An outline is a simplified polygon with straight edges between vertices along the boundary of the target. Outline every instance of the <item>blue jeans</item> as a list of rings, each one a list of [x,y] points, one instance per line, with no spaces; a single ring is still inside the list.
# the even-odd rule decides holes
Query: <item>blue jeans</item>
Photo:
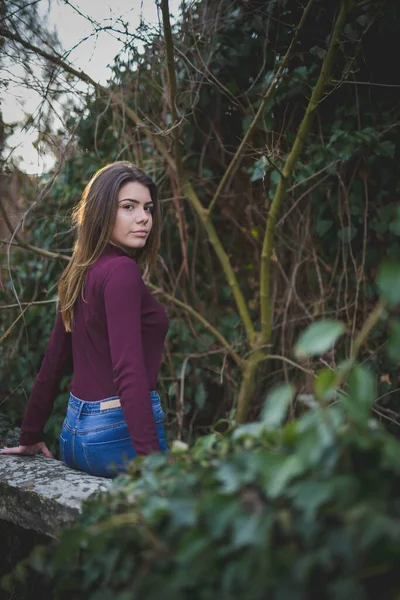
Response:
[[[104,408],[104,403],[118,400],[118,397],[107,398],[101,401],[91,402],[82,401],[71,394],[66,415],[60,437],[60,451],[61,459],[70,467],[87,472],[94,475],[113,478],[126,470],[126,463],[135,458],[137,454],[134,448],[122,410],[121,406],[116,406]],[[161,452],[168,452],[163,422],[165,418],[158,393],[153,391],[150,395]]]

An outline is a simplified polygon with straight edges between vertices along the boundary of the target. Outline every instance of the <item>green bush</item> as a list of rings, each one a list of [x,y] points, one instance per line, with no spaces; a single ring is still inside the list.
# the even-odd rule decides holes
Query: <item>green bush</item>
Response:
[[[171,457],[153,455],[132,464],[130,476],[121,479],[116,492],[96,498],[88,504],[78,524],[60,536],[59,542],[50,549],[38,549],[25,566],[20,565],[17,573],[25,588],[24,598],[29,598],[29,579],[33,572],[41,575],[54,600],[126,600],[134,598],[145,600],[273,599],[331,599],[398,598],[400,593],[400,443],[369,416],[355,388],[353,396],[328,407],[319,405],[295,421],[280,426],[294,390],[284,385],[271,393],[259,422],[232,428],[225,436],[215,433],[198,440],[193,449],[176,448]]]

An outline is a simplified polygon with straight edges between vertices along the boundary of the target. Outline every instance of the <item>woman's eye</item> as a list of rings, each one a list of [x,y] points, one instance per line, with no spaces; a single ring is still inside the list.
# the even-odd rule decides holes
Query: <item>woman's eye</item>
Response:
[[[133,209],[134,208],[132,204],[127,204],[129,205],[124,205],[124,209],[129,210]]]
[[[152,213],[154,208],[154,206],[150,205],[151,206],[146,206],[145,209],[147,212]]]

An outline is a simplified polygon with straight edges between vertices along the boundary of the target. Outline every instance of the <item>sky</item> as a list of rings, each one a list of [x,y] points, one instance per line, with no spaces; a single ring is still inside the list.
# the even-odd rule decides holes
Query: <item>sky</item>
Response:
[[[99,83],[105,84],[110,73],[108,66],[120,50],[122,44],[109,33],[102,32],[93,37],[93,25],[63,0],[39,0],[38,9],[45,19],[47,15],[50,30],[56,29],[63,48],[69,50],[77,46],[71,53],[68,60],[76,68],[81,69]],[[139,25],[141,18],[147,23],[155,25],[160,21],[155,0],[71,0],[70,4],[99,23],[109,25],[121,17],[128,22],[131,32]],[[54,161],[51,156],[41,156],[32,144],[37,139],[37,130],[31,128],[27,130],[18,129],[9,141],[9,146],[16,147],[12,154],[13,159],[18,158],[18,166],[27,173],[40,174],[52,167]],[[3,118],[5,122],[13,122],[22,120],[25,114],[35,113],[41,101],[40,96],[31,90],[26,90],[20,85],[11,82],[2,99]],[[173,15],[178,14],[179,0],[169,0],[170,10]],[[80,43],[86,36],[90,36],[86,41]],[[40,77],[40,69],[36,72]]]

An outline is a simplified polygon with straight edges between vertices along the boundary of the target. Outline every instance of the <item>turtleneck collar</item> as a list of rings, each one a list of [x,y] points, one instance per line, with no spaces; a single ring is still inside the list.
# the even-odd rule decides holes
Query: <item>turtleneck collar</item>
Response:
[[[119,247],[111,243],[107,243],[102,254],[104,255],[111,256],[127,256],[131,258],[127,252],[123,250]]]

